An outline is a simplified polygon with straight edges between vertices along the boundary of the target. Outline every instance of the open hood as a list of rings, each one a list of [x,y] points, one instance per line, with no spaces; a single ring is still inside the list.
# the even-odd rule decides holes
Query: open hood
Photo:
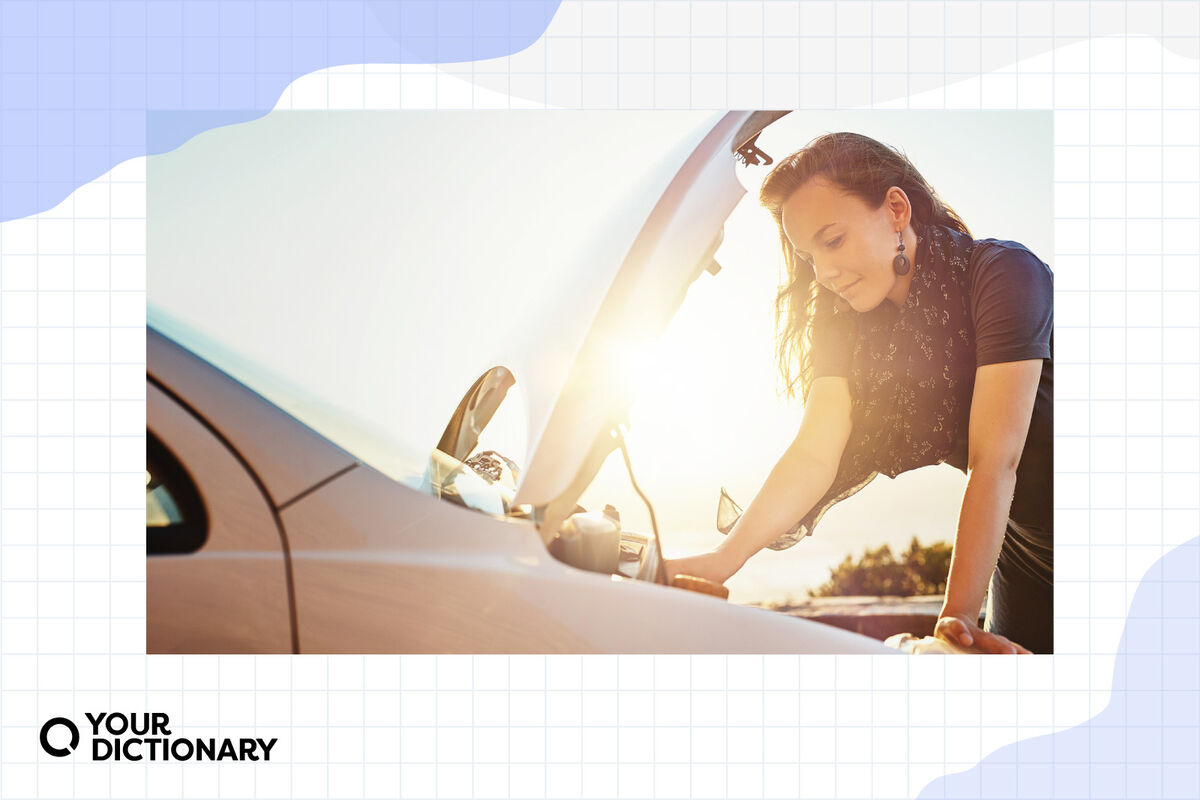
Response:
[[[148,160],[148,322],[359,458],[400,480],[416,485],[452,416],[462,417],[464,397],[491,368],[502,367],[524,398],[522,452],[508,453],[522,468],[515,500],[549,510],[572,506],[614,444],[608,432],[627,416],[633,395],[620,381],[628,360],[662,333],[695,277],[710,264],[724,221],[744,192],[735,175],[736,152],[779,112],[274,112],[259,120],[205,133],[173,152]]]
[[[620,377],[630,372],[622,363],[636,358],[639,350],[653,343],[662,333],[685,298],[688,287],[703,271],[714,269],[713,256],[720,243],[723,223],[746,192],[734,174],[738,160],[767,158],[752,145],[758,133],[783,113],[731,111],[714,120],[701,140],[679,168],[633,240],[576,355],[555,404],[534,437],[535,446],[513,502],[545,508],[543,534],[552,533],[569,512],[618,442],[611,432],[628,419],[634,387],[623,385]]]

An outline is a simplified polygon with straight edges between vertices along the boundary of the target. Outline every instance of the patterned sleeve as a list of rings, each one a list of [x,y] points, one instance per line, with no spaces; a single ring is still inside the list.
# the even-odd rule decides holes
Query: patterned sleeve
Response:
[[[976,338],[976,366],[1020,360],[1052,358],[1050,341],[1053,328],[1053,277],[1049,267],[1023,246],[1014,242],[988,240],[977,245],[984,248],[974,260],[971,284],[971,312]]]

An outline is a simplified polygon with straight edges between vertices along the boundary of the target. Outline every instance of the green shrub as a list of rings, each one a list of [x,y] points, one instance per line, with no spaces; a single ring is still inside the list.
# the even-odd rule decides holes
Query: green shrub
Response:
[[[945,592],[952,548],[948,542],[938,542],[925,547],[914,536],[907,550],[897,559],[887,544],[873,550],[868,549],[857,562],[849,554],[836,568],[830,568],[830,579],[815,590],[809,590],[809,596],[816,597],[868,595],[873,596],[916,596],[941,594]]]

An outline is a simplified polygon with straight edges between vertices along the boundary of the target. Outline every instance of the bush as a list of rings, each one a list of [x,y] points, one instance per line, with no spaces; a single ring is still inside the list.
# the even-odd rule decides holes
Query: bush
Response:
[[[873,596],[916,596],[941,594],[945,592],[952,548],[949,543],[939,542],[924,547],[914,535],[907,550],[897,560],[887,544],[873,550],[868,549],[856,563],[850,554],[835,568],[831,568],[829,580],[815,590],[809,590],[809,596],[816,597],[868,595]]]

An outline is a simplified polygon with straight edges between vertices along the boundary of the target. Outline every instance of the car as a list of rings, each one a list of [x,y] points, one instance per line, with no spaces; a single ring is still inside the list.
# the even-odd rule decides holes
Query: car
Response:
[[[726,602],[707,581],[665,575],[657,531],[624,531],[617,508],[584,509],[578,501],[608,455],[622,448],[634,387],[624,376],[636,353],[662,333],[694,279],[719,269],[713,260],[724,221],[745,191],[734,174],[739,162],[765,160],[754,139],[780,112],[275,112],[259,120],[212,131],[148,163],[147,284],[147,650],[152,653],[585,653],[896,653],[875,640],[810,621]]]

